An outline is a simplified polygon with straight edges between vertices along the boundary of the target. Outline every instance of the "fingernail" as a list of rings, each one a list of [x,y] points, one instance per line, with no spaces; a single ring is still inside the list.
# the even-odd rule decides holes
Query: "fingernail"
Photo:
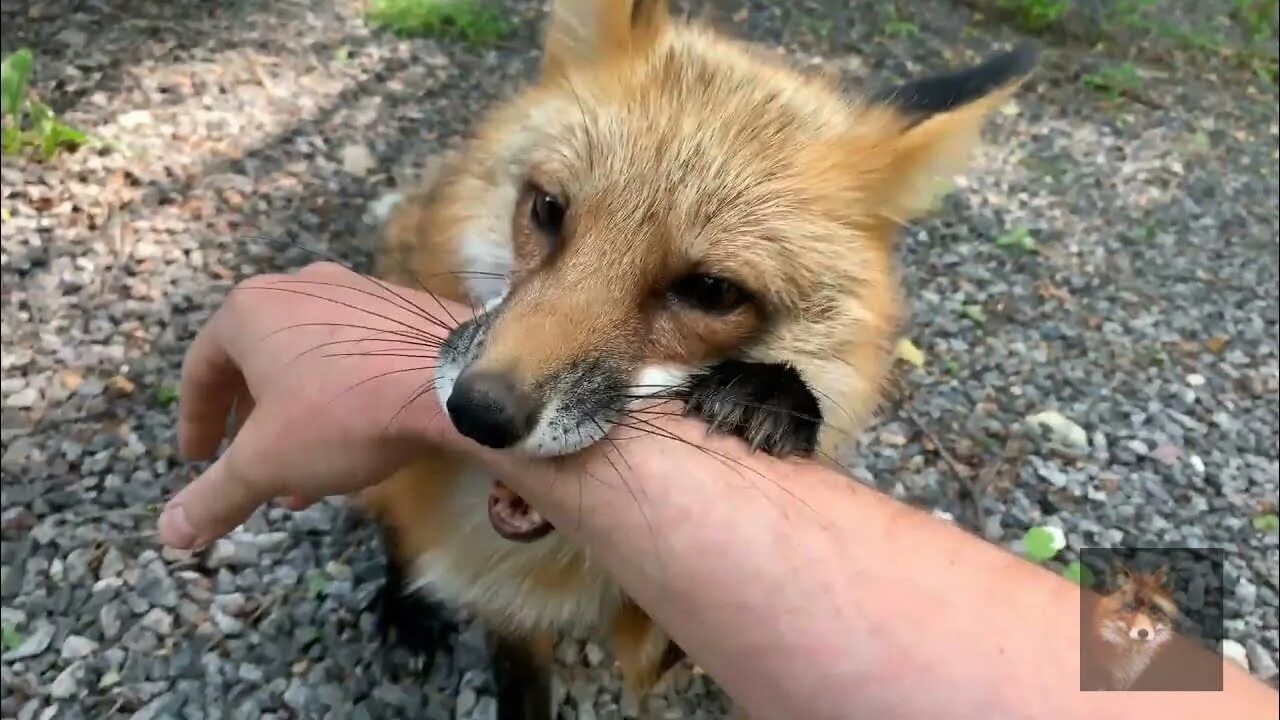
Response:
[[[188,517],[184,507],[180,505],[170,505],[162,513],[158,521],[158,527],[162,541],[169,546],[181,549],[192,549],[197,540],[197,534]]]

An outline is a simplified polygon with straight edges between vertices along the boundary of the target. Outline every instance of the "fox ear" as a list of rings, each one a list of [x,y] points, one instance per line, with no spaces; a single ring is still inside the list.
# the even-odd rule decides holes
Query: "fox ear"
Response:
[[[1133,580],[1132,572],[1126,567],[1117,563],[1114,565],[1113,570],[1114,575],[1117,586],[1122,587],[1129,585]]]
[[[982,129],[991,113],[1008,101],[1032,72],[1038,59],[1038,48],[1029,43],[993,56],[975,66],[908,82],[871,95],[868,112],[882,120],[878,125],[887,131],[887,137],[881,134],[876,148],[881,157],[872,194],[882,216],[904,223],[927,211],[940,182],[965,169],[971,149],[980,142]]]
[[[544,42],[543,74],[563,73],[566,68],[579,64],[595,64],[614,57],[649,49],[670,18],[666,0],[554,0]]]
[[[1162,565],[1153,572],[1151,578],[1156,585],[1165,586],[1171,583],[1172,577],[1168,565]]]

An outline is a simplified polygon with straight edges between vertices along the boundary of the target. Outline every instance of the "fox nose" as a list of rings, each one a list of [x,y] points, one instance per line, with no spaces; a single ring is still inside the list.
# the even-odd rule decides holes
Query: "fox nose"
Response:
[[[1143,628],[1138,630],[1137,633],[1139,639],[1146,639],[1150,633],[1147,629]]]
[[[495,373],[477,373],[459,378],[446,404],[446,408],[453,423],[460,433],[487,447],[498,449],[507,448],[517,443],[531,432],[537,420],[538,408],[532,397],[522,391],[506,376]]]

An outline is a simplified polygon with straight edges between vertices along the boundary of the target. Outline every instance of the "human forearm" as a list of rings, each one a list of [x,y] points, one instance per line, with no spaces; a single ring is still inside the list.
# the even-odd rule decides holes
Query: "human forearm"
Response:
[[[653,437],[620,442],[623,459],[595,455],[585,467],[564,471],[554,483],[548,470],[510,465],[511,482],[564,531],[576,533],[625,588],[709,672],[758,719],[796,717],[993,717],[1092,718],[1252,716],[1275,711],[1275,693],[1229,666],[1223,693],[1084,693],[1079,690],[1079,611],[1077,590],[1066,581],[932,517],[821,468],[746,456],[737,441],[705,442],[697,423],[669,423],[667,429],[711,450]],[[566,482],[564,475],[579,472],[582,482]]]

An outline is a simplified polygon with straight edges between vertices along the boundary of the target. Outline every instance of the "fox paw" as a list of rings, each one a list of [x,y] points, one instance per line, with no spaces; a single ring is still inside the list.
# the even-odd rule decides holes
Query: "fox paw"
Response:
[[[377,628],[381,640],[385,645],[402,647],[410,654],[412,667],[415,672],[428,673],[438,651],[451,636],[453,631],[452,625],[444,617],[443,609],[415,593],[407,593],[400,587],[393,587],[388,583],[383,586],[374,600],[376,604]]]
[[[685,414],[706,419],[712,431],[737,436],[749,444],[753,450],[761,450],[770,455],[784,458],[791,455],[808,456],[815,452],[822,419],[819,402],[796,369],[789,365],[728,360],[717,364],[690,379],[686,387],[687,398]]]
[[[455,629],[444,605],[433,600],[419,591],[408,591],[403,572],[389,555],[386,559],[386,573],[383,585],[371,601],[369,609],[375,613],[377,630],[382,643],[389,647],[400,647],[409,653],[411,668],[416,673],[429,674],[438,650],[454,635]]]

